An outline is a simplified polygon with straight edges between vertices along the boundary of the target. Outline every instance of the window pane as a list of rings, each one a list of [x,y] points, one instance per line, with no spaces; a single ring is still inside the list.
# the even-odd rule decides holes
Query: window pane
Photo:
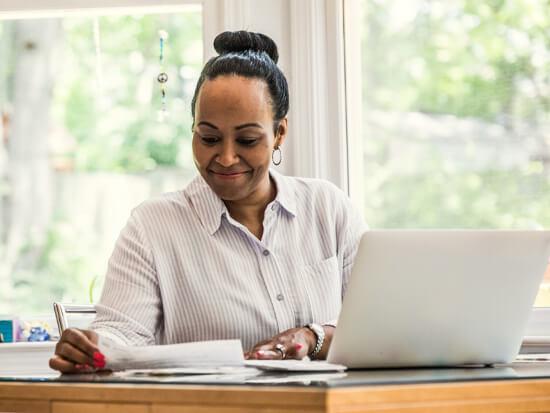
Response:
[[[471,0],[362,0],[362,29],[363,122],[365,153],[365,215],[372,228],[550,228],[550,40],[547,29],[550,25],[550,10],[545,1],[505,0],[486,2]],[[550,271],[537,299],[537,305],[550,306]]]
[[[190,145],[191,131],[190,101],[202,63],[201,7],[193,6],[172,14],[120,15],[0,21],[0,108],[2,115],[0,155],[0,312],[51,312],[51,301],[89,303],[91,294],[97,301],[108,259],[116,239],[132,208],[144,200],[162,192],[180,189],[195,175]],[[161,89],[157,77],[160,72],[167,72],[166,111],[162,111]],[[169,34],[163,45],[163,62],[160,66],[160,31]]]

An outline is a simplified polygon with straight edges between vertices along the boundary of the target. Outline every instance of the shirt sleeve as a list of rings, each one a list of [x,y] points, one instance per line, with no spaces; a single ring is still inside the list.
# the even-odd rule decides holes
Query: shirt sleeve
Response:
[[[150,345],[155,343],[155,337],[162,315],[162,307],[157,275],[152,252],[135,212],[134,212],[119,237],[109,262],[101,299],[96,306],[96,317],[90,327],[101,336],[128,345]]]
[[[345,295],[345,294],[359,245],[362,236],[368,229],[368,227],[364,220],[362,215],[349,199],[346,199],[347,207],[347,214],[344,236],[341,243],[343,259],[342,270],[342,299]]]
[[[352,204],[350,199],[346,195],[342,193],[341,214],[340,218],[337,222],[337,232],[340,234],[338,238],[338,255],[341,256],[342,264],[342,290],[341,292],[343,300],[345,294],[357,252],[360,240],[364,232],[368,230],[368,227],[364,220],[362,215],[356,207]],[[322,323],[322,325],[337,327],[337,319],[333,319]]]

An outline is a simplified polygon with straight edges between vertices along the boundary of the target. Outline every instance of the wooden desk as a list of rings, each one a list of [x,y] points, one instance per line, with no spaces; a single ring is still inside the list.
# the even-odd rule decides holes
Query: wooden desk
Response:
[[[459,382],[442,382],[407,384],[354,384],[332,387],[328,386],[218,385],[184,385],[112,383],[0,382],[0,412],[81,413],[113,413],[117,412],[132,413],[223,413],[328,412],[382,412],[386,413],[403,412],[484,412],[550,412],[550,376],[546,378],[490,380]]]

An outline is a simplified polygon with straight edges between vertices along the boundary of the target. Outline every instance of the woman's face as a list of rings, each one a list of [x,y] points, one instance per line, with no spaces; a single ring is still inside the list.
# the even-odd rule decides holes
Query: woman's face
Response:
[[[238,201],[265,196],[270,193],[270,187],[268,171],[274,146],[281,145],[286,135],[287,125],[286,118],[281,122],[275,137],[273,116],[268,87],[264,81],[236,76],[220,76],[212,80],[206,80],[200,89],[195,109],[195,122],[193,132],[193,151],[195,163],[201,175],[220,198],[226,201]]]

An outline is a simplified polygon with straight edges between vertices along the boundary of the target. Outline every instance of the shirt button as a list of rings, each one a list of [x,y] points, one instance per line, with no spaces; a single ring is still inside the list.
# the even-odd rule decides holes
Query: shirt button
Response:
[[[283,294],[279,293],[276,298],[277,298],[278,301],[282,301],[284,298]]]
[[[274,212],[277,208],[277,205],[275,204],[274,203],[271,207],[271,208]]]
[[[262,252],[264,256],[267,256],[271,253],[267,250],[265,250]]]

